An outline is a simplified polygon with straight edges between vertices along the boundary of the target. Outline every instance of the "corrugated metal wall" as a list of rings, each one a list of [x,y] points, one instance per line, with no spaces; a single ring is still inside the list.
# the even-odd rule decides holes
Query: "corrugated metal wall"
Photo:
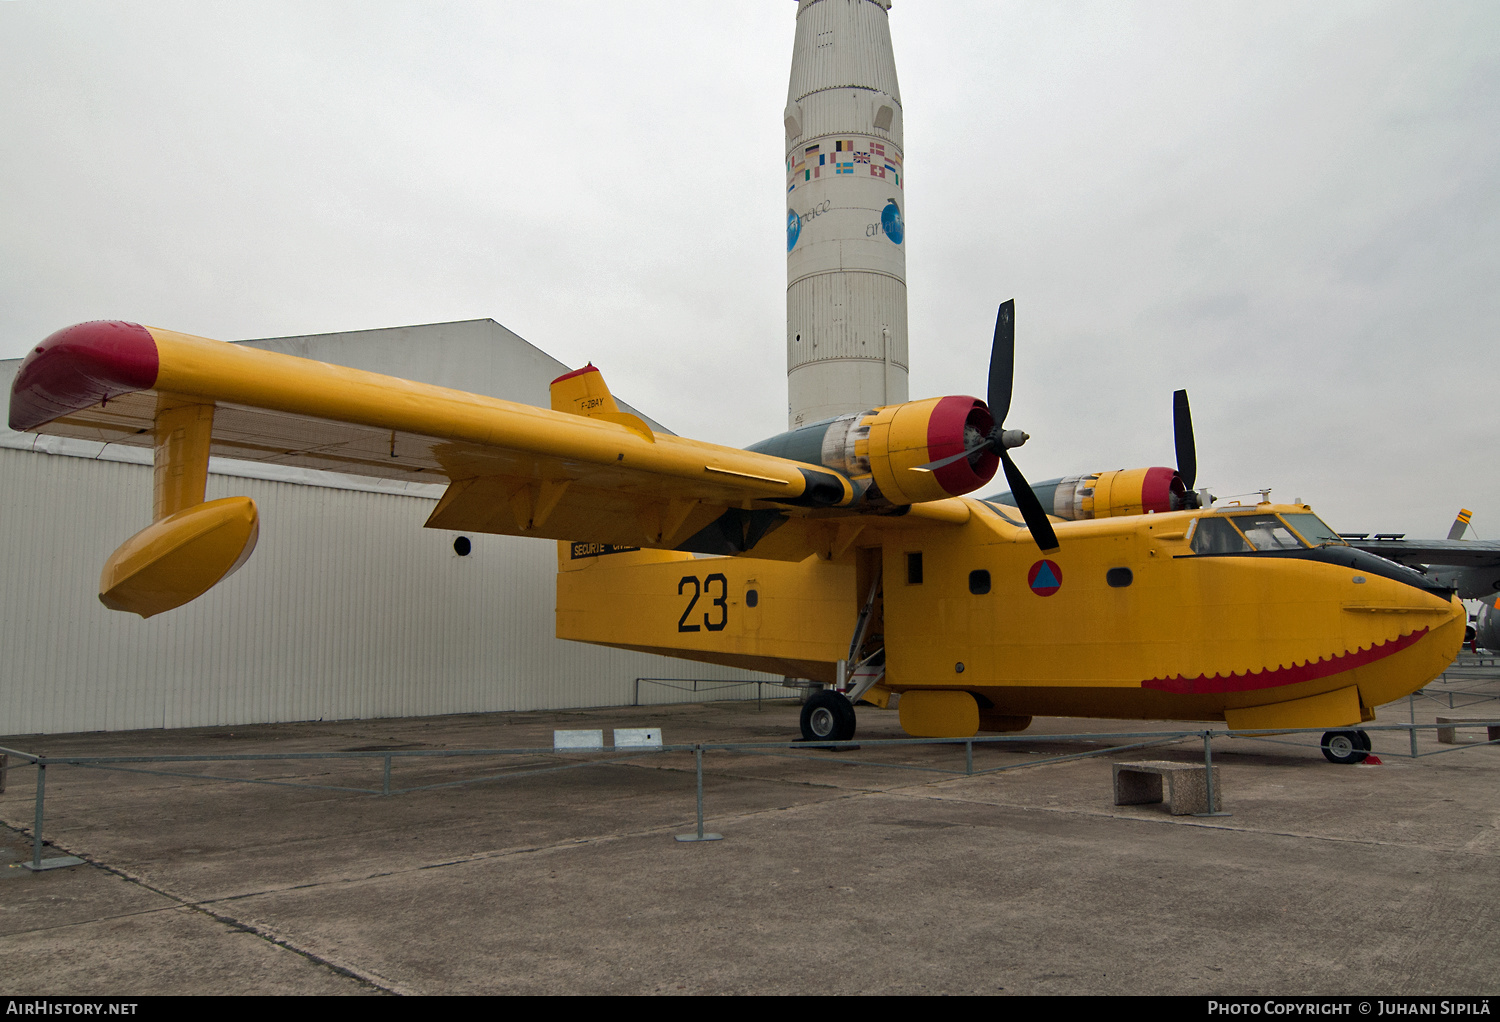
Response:
[[[207,498],[247,494],[261,507],[259,548],[237,575],[187,607],[147,620],[105,610],[96,599],[99,570],[116,545],[150,520],[151,468],[0,448],[0,734],[193,726],[628,704],[636,677],[754,678],[747,672],[555,640],[555,544],[475,534],[469,557],[454,554],[454,534],[421,528],[434,503],[429,499],[211,474]],[[642,702],[690,698],[656,686],[645,686]]]

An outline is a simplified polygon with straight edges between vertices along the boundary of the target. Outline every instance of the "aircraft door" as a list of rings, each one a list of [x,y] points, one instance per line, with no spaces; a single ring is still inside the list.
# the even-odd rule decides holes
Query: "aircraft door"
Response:
[[[882,548],[856,548],[856,606],[862,610],[869,604],[868,621],[856,621],[856,634],[854,639],[859,648],[850,650],[850,669],[873,653],[884,649],[883,595],[882,576]],[[878,656],[875,662],[883,664],[883,656]],[[873,589],[875,595],[872,604],[869,597]]]

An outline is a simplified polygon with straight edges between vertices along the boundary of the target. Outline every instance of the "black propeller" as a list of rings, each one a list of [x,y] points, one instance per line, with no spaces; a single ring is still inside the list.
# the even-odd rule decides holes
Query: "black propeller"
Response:
[[[1196,450],[1187,391],[1184,389],[1175,391],[1173,397],[1174,434],[1178,474],[1189,491],[1193,490],[1197,473]]]
[[[933,471],[966,458],[973,458],[987,451],[994,451],[1000,459],[1011,491],[1037,545],[1045,552],[1056,550],[1059,545],[1051,524],[1040,502],[1008,453],[1009,448],[1021,446],[1030,436],[1019,430],[1006,430],[1003,425],[1011,404],[1014,374],[1015,327],[1014,322],[1014,300],[1008,300],[999,307],[993,341],[986,399],[994,424],[989,434],[976,445],[958,454],[918,467],[917,471]]]
[[[1194,489],[1197,472],[1196,447],[1190,409],[1186,390],[1176,390],[1173,397],[1174,438],[1177,463],[1177,473],[1185,488],[1181,506],[1186,509],[1196,509],[1202,507],[1206,491],[1200,493]]]

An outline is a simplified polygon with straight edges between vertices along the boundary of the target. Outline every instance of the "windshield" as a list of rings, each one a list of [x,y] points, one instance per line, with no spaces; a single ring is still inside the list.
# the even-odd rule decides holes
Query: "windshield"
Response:
[[[1244,534],[1249,543],[1258,551],[1290,549],[1300,549],[1302,545],[1296,535],[1273,514],[1256,514],[1252,515],[1235,516],[1231,520]]]
[[[1248,552],[1251,548],[1242,535],[1225,518],[1205,516],[1197,520],[1192,539],[1191,546],[1194,554],[1223,554]]]
[[[1330,543],[1345,545],[1338,535],[1325,524],[1317,515],[1309,513],[1283,514],[1284,520],[1311,546],[1318,546]]]

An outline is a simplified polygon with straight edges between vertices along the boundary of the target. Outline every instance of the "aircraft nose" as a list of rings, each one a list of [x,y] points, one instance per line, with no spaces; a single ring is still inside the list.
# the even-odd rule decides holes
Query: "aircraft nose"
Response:
[[[1358,681],[1362,701],[1368,706],[1376,707],[1408,695],[1447,669],[1461,648],[1467,616],[1462,603],[1453,594],[1443,598],[1437,593],[1418,594],[1412,590],[1423,587],[1404,588],[1385,585],[1386,597],[1345,603],[1343,609],[1347,618],[1364,620],[1359,624],[1351,623],[1355,629],[1367,633],[1354,641],[1361,648],[1378,633],[1389,635],[1394,631],[1403,637],[1395,640],[1402,650],[1361,668]],[[1383,644],[1391,639],[1375,640]]]
[[[1351,569],[1357,573],[1385,578],[1419,590],[1447,603],[1457,591],[1453,587],[1445,586],[1415,570],[1369,552],[1351,547],[1326,545],[1309,549],[1269,552],[1277,555],[1337,565]]]

